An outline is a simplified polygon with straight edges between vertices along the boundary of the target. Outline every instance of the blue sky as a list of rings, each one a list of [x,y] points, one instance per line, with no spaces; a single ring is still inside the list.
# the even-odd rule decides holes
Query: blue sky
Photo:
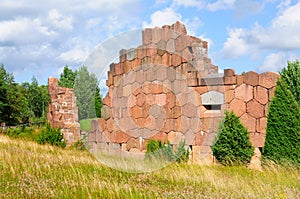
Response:
[[[280,1],[276,0],[255,1],[251,0],[161,0],[152,1],[132,0],[77,0],[69,1],[53,0],[48,2],[37,0],[20,0],[16,1],[2,0],[0,4],[0,63],[3,63],[8,71],[13,73],[17,82],[31,81],[33,75],[38,78],[39,83],[46,84],[48,76],[58,77],[62,70],[64,65],[68,64],[71,68],[75,69],[82,65],[97,46],[105,45],[122,33],[138,30],[147,27],[161,26],[165,24],[172,24],[178,20],[185,23],[189,34],[209,41],[209,54],[214,64],[218,65],[220,69],[233,68],[238,73],[251,70],[259,72],[270,71],[278,71],[286,65],[287,60],[300,59],[300,2],[289,0]],[[115,61],[120,45],[110,45],[115,49],[111,51],[112,56],[111,61]],[[141,44],[137,36],[135,40],[131,45]],[[102,66],[101,73],[105,73],[107,66]]]

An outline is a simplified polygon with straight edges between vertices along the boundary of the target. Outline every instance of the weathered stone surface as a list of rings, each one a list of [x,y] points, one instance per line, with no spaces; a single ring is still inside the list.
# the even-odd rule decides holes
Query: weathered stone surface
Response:
[[[256,118],[255,118],[250,115],[246,113],[240,117],[240,119],[243,125],[247,128],[249,132],[255,132],[256,130]]]
[[[254,98],[259,102],[264,105],[268,103],[268,91],[267,89],[260,86],[258,86],[254,88]]]
[[[272,72],[266,72],[259,75],[259,85],[265,88],[269,89],[275,86],[276,86],[277,80],[278,79],[280,75],[276,73]]]
[[[230,77],[235,75],[235,71],[232,69],[224,69],[224,76],[226,77]]]
[[[192,144],[192,145],[197,146],[201,146],[202,145],[204,140],[206,136],[206,132],[205,134],[202,130],[201,132],[197,132],[195,135],[195,138],[193,143]]]
[[[252,133],[251,131],[250,136],[250,141],[254,147],[263,147],[265,142],[265,136],[267,135],[260,133]]]
[[[243,75],[244,83],[252,86],[257,86],[259,82],[259,75],[256,73],[252,71],[250,71],[248,72]]]
[[[187,33],[186,29],[184,24],[183,24],[178,21],[176,23],[172,25],[172,29],[176,32],[180,34],[186,35]]]
[[[180,142],[184,140],[184,137],[182,133],[174,131],[172,131],[168,133],[168,142],[169,140],[170,144],[174,144],[178,145]]]
[[[208,87],[206,86],[198,86],[200,87],[196,87],[195,90],[197,92],[201,95],[207,92],[208,92]]]
[[[255,118],[260,118],[264,116],[264,106],[260,104],[257,100],[254,99],[250,101],[247,104],[247,113]]]
[[[235,90],[227,90],[225,93],[224,97],[225,99],[225,103],[230,103],[234,98],[234,94],[235,96],[234,91]]]
[[[257,120],[257,125],[256,132],[257,132],[261,133],[266,134],[267,122],[267,117],[264,117]]]
[[[159,132],[157,133],[150,138],[152,140],[159,140],[163,142],[164,144],[167,140],[168,135],[166,133],[162,132]]]
[[[276,87],[277,86],[270,88],[268,91],[268,95],[269,97],[268,99],[270,102],[273,98],[275,93]]]
[[[193,104],[192,103],[189,103],[185,104],[182,108],[182,113],[183,115],[188,117],[191,118],[198,117],[198,111],[197,107]]]
[[[174,39],[170,39],[167,41],[166,48],[167,52],[171,54],[172,53],[174,53],[176,49],[175,48],[175,40]]]
[[[147,28],[143,30],[142,33],[142,41],[144,45],[150,44],[152,41],[152,29],[148,28]]]
[[[236,77],[234,76],[227,76],[229,77],[225,76],[224,79],[224,85],[231,85],[236,84]]]
[[[240,117],[241,116],[245,113],[246,113],[246,105],[244,101],[239,99],[233,99],[230,104],[230,111],[233,111],[236,115]]]
[[[253,87],[249,85],[245,84],[243,84],[239,86],[235,89],[235,97],[238,99],[240,99],[246,102],[251,101],[249,100],[253,99]]]
[[[170,66],[171,64],[171,54],[167,53],[165,53],[164,55],[163,53],[161,64],[164,66]]]
[[[112,142],[117,143],[125,143],[130,139],[130,135],[127,134],[121,131],[119,131],[111,133],[110,137]]]
[[[182,62],[182,60],[181,56],[176,54],[172,54],[171,59],[171,65],[175,67],[179,66]]]
[[[261,158],[261,153],[259,149],[259,148],[256,147],[254,151],[254,155],[252,156],[249,166],[250,170],[251,169],[262,171]]]
[[[177,52],[181,52],[183,50],[188,46],[190,46],[191,42],[190,37],[186,35],[180,35],[176,40],[176,50]]]
[[[101,109],[101,117],[105,119],[106,120],[108,120],[110,117],[110,113],[111,115],[110,111],[110,107],[106,106],[108,105],[103,105]]]
[[[137,58],[137,50],[134,48],[130,49],[127,51],[127,60],[130,61],[135,60],[133,59]]]
[[[244,76],[242,75],[237,75],[236,78],[236,85],[238,86],[244,83]]]

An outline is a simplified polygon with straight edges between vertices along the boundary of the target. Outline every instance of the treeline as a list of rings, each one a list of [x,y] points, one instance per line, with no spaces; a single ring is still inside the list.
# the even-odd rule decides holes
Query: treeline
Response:
[[[37,80],[33,75],[31,82],[17,83],[15,82],[13,74],[6,71],[4,64],[0,65],[0,122],[1,124],[5,123],[6,126],[15,125],[39,121],[45,121],[49,102],[50,100],[48,92],[48,85],[39,85]],[[74,88],[75,95],[77,99],[77,103],[79,111],[79,120],[90,118],[100,117],[101,115],[102,99],[96,75],[88,71],[87,67],[83,66],[77,70],[74,71],[67,66],[65,66],[63,72],[60,76],[59,81],[59,85],[63,87]]]
[[[0,122],[6,125],[15,125],[23,123],[33,122],[37,120],[44,120],[46,113],[47,108],[49,101],[48,88],[44,85],[39,85],[37,79],[33,76],[31,83],[26,82],[19,84],[15,82],[13,74],[7,72],[3,64],[2,64],[0,68]]]

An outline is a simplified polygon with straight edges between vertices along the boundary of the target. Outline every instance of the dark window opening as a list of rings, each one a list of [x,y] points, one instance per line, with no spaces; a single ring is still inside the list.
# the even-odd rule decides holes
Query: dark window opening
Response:
[[[221,110],[221,105],[204,105],[204,106],[206,109],[207,110]]]

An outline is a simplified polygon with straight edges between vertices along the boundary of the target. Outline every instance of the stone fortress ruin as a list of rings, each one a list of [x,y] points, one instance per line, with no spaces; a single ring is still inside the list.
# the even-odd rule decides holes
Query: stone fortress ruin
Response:
[[[120,50],[119,63],[112,63],[108,72],[108,78],[105,84],[110,88],[103,101],[102,118],[92,122],[92,128],[88,135],[88,143],[92,151],[98,151],[119,154],[144,154],[148,140],[159,140],[170,143],[174,147],[178,146],[181,141],[185,142],[186,147],[190,149],[190,162],[202,164],[213,162],[211,147],[221,121],[224,116],[224,110],[232,110],[240,119],[250,133],[250,141],[255,148],[263,147],[266,133],[268,106],[273,96],[279,74],[271,72],[259,74],[251,71],[237,76],[233,69],[225,69],[223,74],[218,74],[218,67],[213,65],[208,57],[208,43],[198,38],[187,35],[185,26],[177,21],[174,25],[144,29],[142,33],[142,44],[135,49]],[[64,94],[58,91],[51,91],[51,102],[50,109],[53,116],[48,118],[58,118],[55,114],[55,107],[51,108],[56,97]],[[52,79],[49,83],[49,92],[55,83]],[[75,140],[79,134],[76,129],[76,133]],[[60,120],[68,120],[61,116]]]

